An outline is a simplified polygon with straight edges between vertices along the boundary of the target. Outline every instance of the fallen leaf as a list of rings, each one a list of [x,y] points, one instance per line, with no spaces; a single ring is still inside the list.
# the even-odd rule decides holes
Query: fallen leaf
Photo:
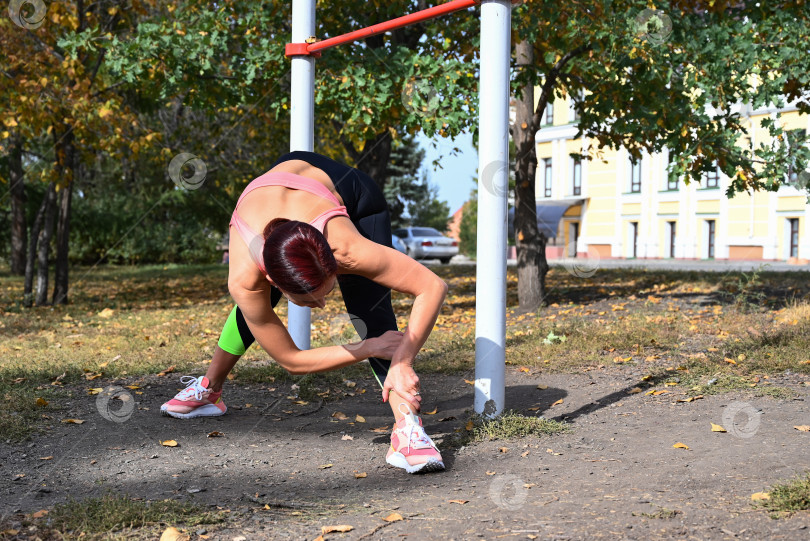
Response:
[[[41,518],[47,515],[50,511],[43,509],[32,514],[31,517],[34,518]]]
[[[344,420],[348,418],[345,414],[339,411],[335,411],[331,416],[336,419],[339,420]]]
[[[505,447],[500,447],[499,450],[500,453],[504,453],[508,452],[509,449]]]
[[[114,310],[113,310],[109,308],[105,308],[96,315],[101,318],[109,318],[114,315]]]
[[[319,466],[319,469],[327,469],[333,467],[333,464],[331,463],[327,464],[324,464]],[[325,532],[323,533],[327,533],[329,532]]]
[[[308,401],[302,400],[293,400],[293,403],[297,405],[308,405],[309,403]]]
[[[100,393],[105,389],[102,388],[91,388],[87,389],[87,394],[90,395],[96,395]]]
[[[422,412],[423,414],[428,415],[435,415],[437,412],[438,411],[437,408],[435,408],[431,411],[428,411]]]
[[[679,448],[687,450],[691,449],[686,444],[679,442],[678,442],[673,445],[674,448]]]
[[[358,413],[355,418],[355,422],[360,423],[365,423],[366,421],[366,419],[360,415]]]
[[[530,454],[530,451],[528,450],[526,451],[520,455],[524,458]]]
[[[521,367],[520,366],[519,371],[526,373],[529,373],[530,371],[531,370],[527,367]]]
[[[157,374],[157,376],[161,377],[166,375],[175,371],[175,365],[173,365]]]
[[[363,472],[361,473],[355,473],[355,475],[354,475],[356,479],[366,478],[367,477],[367,473]]]
[[[669,393],[669,391],[667,390],[657,390],[652,392],[652,395],[656,396]]]
[[[758,492],[751,495],[751,500],[754,501],[760,501],[769,500],[770,498],[770,493],[766,492]]]
[[[468,503],[468,500],[452,499],[447,501],[450,503],[454,503],[462,505]]]
[[[487,471],[485,472],[487,476],[491,476],[496,474],[496,472],[494,471]]]
[[[677,399],[676,402],[691,402],[695,400],[702,399],[704,395],[697,395],[695,396],[690,397],[683,399]]]
[[[548,385],[538,384],[536,388],[539,390],[544,390],[548,389]]]
[[[551,407],[553,407],[561,404],[565,401],[562,398],[558,400],[551,404]]]
[[[40,460],[51,460],[55,457],[51,456],[48,456],[44,457],[40,457]]]
[[[797,425],[799,426],[794,426],[794,429],[801,431],[808,432],[810,432],[810,425]]]
[[[141,386],[137,385],[128,385],[124,387],[128,388],[126,389],[136,390],[141,388]]]
[[[735,359],[727,358],[728,357],[724,358],[724,361],[730,364],[736,364],[736,361],[734,360]]]
[[[711,426],[711,431],[714,432],[719,432],[724,433],[728,431],[725,428],[720,425],[715,424],[710,422]]]
[[[466,423],[465,428],[467,431],[471,431],[473,429],[474,425],[474,424],[472,420],[471,420]]]
[[[387,522],[395,522],[404,520],[403,516],[397,512],[393,512],[386,517],[381,520],[383,520]]]
[[[385,426],[379,427],[370,429],[370,431],[377,433],[384,433],[388,432],[389,428],[387,425]]]
[[[186,534],[184,534],[175,527],[168,527],[162,534],[159,541],[188,541],[190,537]]]
[[[737,358],[740,361],[744,361],[746,359],[746,355],[744,354],[739,354]]]
[[[165,440],[160,442],[162,446],[171,447],[175,447],[180,446],[178,442],[174,440]]]
[[[476,383],[473,381],[465,379],[464,382],[470,385],[474,385]]]
[[[82,424],[86,421],[78,419],[64,419],[60,422],[68,424]]]
[[[353,440],[353,437],[351,436],[352,435],[344,434],[341,439],[341,440],[345,441],[349,441]]]
[[[642,389],[639,387],[635,387],[627,392],[629,393],[627,394],[637,394],[642,392]]]
[[[323,535],[330,533],[337,532],[343,533],[351,531],[354,529],[352,525],[338,525],[334,526],[323,526],[321,530]]]
[[[224,433],[219,431],[212,431],[207,434],[207,437],[211,438],[216,437],[223,437],[224,435]]]
[[[39,396],[36,400],[36,405],[39,406],[43,407],[48,405],[49,403],[48,401],[40,397]]]

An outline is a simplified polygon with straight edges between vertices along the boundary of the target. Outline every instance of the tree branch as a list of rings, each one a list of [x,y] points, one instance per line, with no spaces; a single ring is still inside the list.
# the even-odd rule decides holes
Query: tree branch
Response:
[[[532,118],[531,127],[535,131],[539,128],[543,112],[559,76],[570,60],[592,49],[593,44],[583,44],[568,52],[558,60],[548,74],[541,88],[541,93],[535,113]]]

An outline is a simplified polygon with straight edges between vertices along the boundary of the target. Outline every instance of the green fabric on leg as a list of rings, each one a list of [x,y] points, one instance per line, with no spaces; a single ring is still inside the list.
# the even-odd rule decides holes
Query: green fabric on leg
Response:
[[[236,319],[236,312],[238,308],[235,306],[228,317],[222,331],[217,345],[223,350],[231,354],[240,356],[245,353],[246,347],[239,331]]]

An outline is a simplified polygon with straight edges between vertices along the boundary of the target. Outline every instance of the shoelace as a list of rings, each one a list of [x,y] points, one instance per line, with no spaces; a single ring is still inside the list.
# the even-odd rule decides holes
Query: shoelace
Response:
[[[202,397],[202,393],[207,391],[208,389],[204,388],[199,382],[203,379],[192,376],[181,376],[181,383],[186,385],[186,388],[181,392],[187,396],[193,391],[195,399],[200,401]]]
[[[404,404],[400,404],[400,411],[405,414],[405,427],[397,430],[405,435],[407,430],[408,451],[411,451],[411,443],[422,444],[423,447],[428,446],[433,447],[432,442],[425,432],[422,426],[415,422],[415,418],[410,411],[405,412],[401,410]],[[414,435],[416,436],[415,441],[414,440]]]

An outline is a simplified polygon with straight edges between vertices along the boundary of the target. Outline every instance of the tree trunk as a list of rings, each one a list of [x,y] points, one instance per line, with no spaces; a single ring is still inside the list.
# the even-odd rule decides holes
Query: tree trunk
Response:
[[[67,298],[69,282],[69,269],[68,264],[69,242],[69,235],[73,181],[68,186],[61,189],[59,195],[59,211],[58,216],[56,245],[57,251],[55,265],[55,282],[53,296],[53,304],[67,304]]]
[[[56,195],[55,183],[51,182],[48,187],[45,197],[45,204],[43,224],[38,242],[37,283],[36,297],[35,301],[37,305],[47,305],[49,258],[50,243],[53,233],[56,210]]]
[[[48,198],[47,193],[43,198],[42,202],[38,210],[31,228],[27,255],[26,260],[24,284],[23,303],[24,307],[31,307],[33,303],[33,284],[35,264],[39,237],[43,222],[47,205]]]
[[[10,149],[9,161],[11,207],[11,254],[10,267],[13,274],[21,276],[25,275],[27,239],[27,225],[25,213],[26,198],[22,165],[22,143],[20,137],[15,137]]]
[[[75,150],[73,133],[71,130],[63,139],[62,154],[64,161],[61,165],[61,176],[66,181],[59,193],[59,209],[57,227],[55,271],[55,283],[53,295],[53,304],[67,304],[69,281],[68,257],[69,251],[69,236],[73,185],[76,178],[77,166],[75,158]]]
[[[537,224],[535,189],[535,178],[537,165],[535,135],[538,128],[534,125],[534,89],[532,85],[527,85],[522,88],[522,93],[516,104],[516,120],[512,134],[516,149],[515,180],[515,237],[517,252],[518,280],[518,300],[521,311],[535,311],[543,305],[545,298],[545,279],[548,269],[545,253],[546,238],[539,230]],[[522,40],[516,44],[517,61],[518,65],[529,66],[533,65],[533,52],[531,43]]]

